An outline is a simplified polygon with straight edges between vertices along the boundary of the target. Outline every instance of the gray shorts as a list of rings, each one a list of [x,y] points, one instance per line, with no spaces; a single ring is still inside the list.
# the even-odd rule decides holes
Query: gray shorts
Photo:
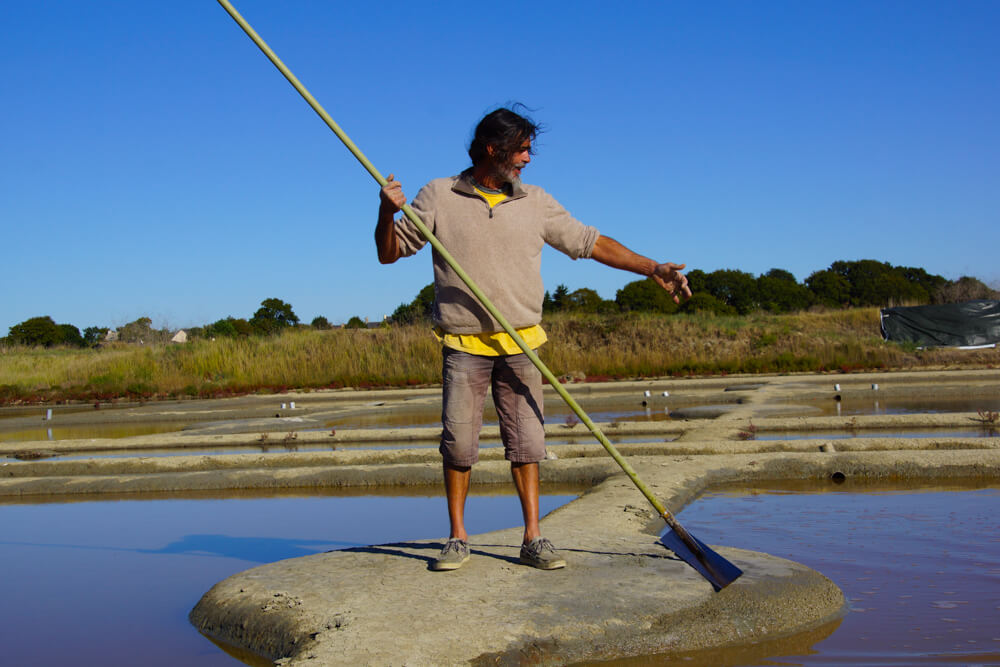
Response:
[[[507,460],[517,463],[533,463],[545,459],[543,394],[541,373],[524,354],[493,357],[474,355],[444,347],[443,352],[443,395],[441,453],[447,464],[460,467],[471,466],[479,460],[479,438],[487,389],[492,388],[494,405],[499,418],[500,432]]]

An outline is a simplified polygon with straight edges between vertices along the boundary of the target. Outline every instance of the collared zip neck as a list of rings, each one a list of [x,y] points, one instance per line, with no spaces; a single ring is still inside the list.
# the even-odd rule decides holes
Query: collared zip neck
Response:
[[[512,196],[509,196],[495,205],[493,206],[489,206],[489,203],[484,201],[486,200],[481,196],[480,197],[489,207],[489,218],[493,220],[494,214],[494,210],[498,207],[512,200]]]
[[[490,219],[494,217],[494,207],[490,207],[488,201],[480,194],[476,190],[473,184],[472,173],[472,167],[458,175],[451,189],[456,192],[477,198],[487,205]],[[511,194],[506,197],[503,201],[499,202],[496,206],[502,205],[510,201],[520,199],[528,195],[519,182],[511,184]]]

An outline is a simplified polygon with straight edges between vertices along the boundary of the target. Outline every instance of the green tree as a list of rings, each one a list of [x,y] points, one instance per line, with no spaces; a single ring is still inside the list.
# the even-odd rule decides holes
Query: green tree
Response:
[[[741,314],[746,314],[758,308],[757,282],[751,274],[737,270],[726,269],[715,271],[705,277],[706,291],[720,301],[728,305]]]
[[[687,300],[680,306],[679,311],[686,313],[705,312],[720,315],[735,315],[737,311],[732,307],[706,292],[698,292],[693,294],[691,298]]]
[[[889,264],[872,260],[860,260],[858,261],[838,261],[831,264],[830,270],[846,279],[850,286],[850,305],[857,306],[886,305],[893,291],[885,284],[892,268]]]
[[[249,337],[255,333],[255,329],[249,321],[243,318],[232,318],[231,323],[236,331],[237,335],[243,337]]]
[[[771,268],[763,277],[767,277],[797,284],[799,283],[792,273],[786,270],[778,268]]]
[[[223,337],[229,337],[234,338],[238,335],[235,327],[232,322],[233,318],[229,317],[227,318],[218,320],[205,326],[204,330],[206,337],[210,338]]]
[[[668,314],[676,312],[679,306],[673,300],[672,296],[651,278],[647,278],[628,283],[621,289],[617,291],[615,301],[619,309],[623,311],[652,312]]]
[[[883,306],[893,303],[903,303],[907,302],[924,303],[930,301],[934,292],[947,282],[943,277],[929,274],[923,269],[908,267],[895,267],[888,263],[868,259],[855,261],[837,261],[830,265],[830,271],[846,279],[850,293],[849,304],[853,306]]]
[[[95,345],[105,338],[109,330],[107,327],[90,326],[84,329],[83,336],[85,343],[89,345]]]
[[[920,299],[923,304],[932,301],[937,292],[950,282],[942,276],[928,273],[924,268],[907,267],[897,267],[896,271],[901,274],[906,281],[920,290]]]
[[[543,313],[550,313],[554,311],[552,302],[552,298],[550,292],[546,290],[543,297],[542,307]]]
[[[435,298],[434,284],[430,283],[422,288],[413,301],[407,304],[400,304],[389,318],[395,323],[400,324],[411,324],[423,321],[429,321],[433,315],[433,309]]]
[[[50,347],[62,342],[62,332],[57,324],[48,316],[41,316],[31,318],[9,328],[8,338],[12,343],[30,346],[41,346]]]
[[[699,269],[694,269],[690,271],[686,271],[685,274],[688,280],[688,285],[693,294],[695,292],[705,291],[707,288],[707,274],[703,271]]]
[[[555,312],[565,310],[568,305],[569,290],[565,284],[559,284],[551,297],[547,291],[543,300],[543,312]]]
[[[851,296],[851,285],[845,277],[829,269],[812,273],[805,281],[808,288],[813,294],[816,302],[831,307],[843,307],[849,305]]]
[[[909,282],[900,271],[893,269],[886,273],[882,281],[881,299],[868,305],[898,305],[906,303],[918,305],[928,303],[931,295],[919,284]]]
[[[595,313],[601,313],[614,312],[618,310],[614,302],[602,299],[595,290],[588,288],[580,288],[567,295],[566,300],[566,309],[574,312]]]
[[[782,269],[773,268],[757,279],[757,290],[760,307],[773,313],[793,312],[806,309],[812,305],[814,298],[812,292],[806,287],[798,283],[793,274]]]
[[[71,324],[59,324],[58,327],[60,334],[60,343],[79,347],[84,347],[86,343],[78,328]]]
[[[331,326],[327,318],[323,316],[318,316],[311,321],[311,327],[318,330],[327,330],[331,328]]]
[[[250,321],[255,331],[267,335],[276,334],[288,327],[295,327],[300,320],[293,311],[291,305],[277,298],[269,298],[261,301],[261,306],[254,314]]]
[[[246,337],[254,333],[254,327],[246,320],[241,318],[237,319],[230,316],[224,319],[221,319],[204,327],[204,336],[211,338],[220,337],[229,337],[234,338],[240,336]]]
[[[119,340],[123,342],[134,343],[152,343],[157,339],[158,335],[151,327],[152,321],[149,317],[141,317],[136,320],[123,326],[119,330]]]
[[[344,326],[345,329],[362,329],[367,328],[367,324],[358,316],[352,316]]]

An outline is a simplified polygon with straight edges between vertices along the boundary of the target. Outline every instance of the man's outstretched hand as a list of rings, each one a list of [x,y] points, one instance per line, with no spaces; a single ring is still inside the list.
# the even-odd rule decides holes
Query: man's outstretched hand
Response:
[[[651,277],[659,285],[670,293],[676,303],[680,303],[681,298],[690,298],[692,294],[687,279],[681,271],[686,265],[667,262],[661,264],[652,259],[639,255],[610,237],[599,235],[594,244],[591,257],[601,263],[618,269],[625,270]]]
[[[670,262],[657,265],[652,277],[657,283],[671,294],[675,303],[680,303],[681,298],[689,299],[692,295],[686,276],[680,271],[685,268],[686,264],[675,264]]]

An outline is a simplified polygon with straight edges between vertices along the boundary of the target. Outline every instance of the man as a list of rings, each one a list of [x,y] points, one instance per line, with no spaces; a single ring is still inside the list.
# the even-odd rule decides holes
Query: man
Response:
[[[521,172],[530,162],[538,125],[509,109],[501,108],[485,116],[479,123],[468,152],[473,166],[454,177],[433,180],[419,192],[411,207],[533,350],[547,341],[540,325],[544,292],[540,271],[541,249],[547,243],[574,259],[588,257],[610,266],[651,277],[677,300],[691,295],[681,265],[655,262],[634,252],[575,219],[543,189],[520,182]],[[434,326],[443,346],[443,394],[441,450],[451,535],[432,569],[455,570],[470,558],[463,512],[471,478],[471,468],[478,460],[478,441],[486,392],[491,386],[506,457],[522,507],[524,529],[520,562],[545,570],[565,567],[566,562],[539,530],[539,461],[545,457],[541,374],[435,250],[433,257],[435,281]],[[380,263],[387,264],[415,253],[427,242],[407,218],[393,219],[406,200],[399,182],[391,174],[382,190],[375,237]]]

